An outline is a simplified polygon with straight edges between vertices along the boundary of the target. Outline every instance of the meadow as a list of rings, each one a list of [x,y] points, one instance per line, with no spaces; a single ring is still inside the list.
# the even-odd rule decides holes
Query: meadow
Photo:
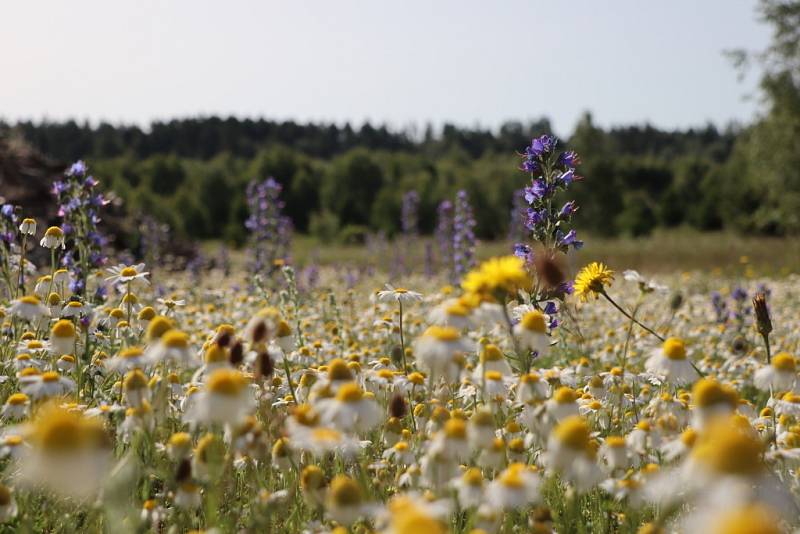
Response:
[[[800,246],[796,240],[670,230],[639,239],[580,237],[570,228],[578,206],[554,200],[570,194],[579,159],[573,151],[559,152],[554,137],[535,137],[522,155],[526,179],[522,241],[478,243],[467,195],[459,195],[451,212],[442,208],[434,237],[418,235],[413,194],[403,198],[403,233],[391,241],[370,237],[364,245],[342,245],[291,234],[281,213],[280,188],[272,179],[251,184],[246,247],[232,251],[210,242],[182,271],[168,269],[169,244],[137,251],[111,250],[99,224],[106,204],[102,186],[83,161],[72,165],[52,187],[60,221],[48,227],[27,216],[25,206],[4,205],[1,214],[2,333],[0,530],[10,532],[269,532],[427,534],[458,533],[780,533],[800,528],[800,392],[797,368],[800,328],[797,316]]]

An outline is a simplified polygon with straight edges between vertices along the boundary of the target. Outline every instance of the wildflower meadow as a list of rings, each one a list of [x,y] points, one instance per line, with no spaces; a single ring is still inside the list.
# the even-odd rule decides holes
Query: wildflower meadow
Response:
[[[513,218],[517,243],[504,254],[479,260],[472,201],[465,190],[438,205],[435,236],[420,247],[419,197],[413,190],[403,197],[400,237],[366,244],[375,259],[399,249],[401,261],[345,269],[336,265],[296,266],[291,255],[292,223],[284,214],[281,185],[271,178],[248,185],[247,243],[236,259],[225,253],[212,265],[192,261],[176,272],[151,248],[139,262],[131,250],[112,249],[101,227],[110,196],[86,162],[78,161],[53,185],[51,202],[57,205],[58,222],[49,227],[26,215],[26,206],[3,205],[0,219],[1,331],[0,530],[10,532],[265,532],[434,534],[443,533],[600,532],[778,533],[800,528],[800,385],[798,375],[797,275],[674,273],[652,278],[611,261],[575,264],[575,251],[584,246],[572,224],[582,213],[571,192],[593,187],[592,177],[581,175],[581,157],[548,134],[521,146]],[[170,247],[150,224],[149,240]]]

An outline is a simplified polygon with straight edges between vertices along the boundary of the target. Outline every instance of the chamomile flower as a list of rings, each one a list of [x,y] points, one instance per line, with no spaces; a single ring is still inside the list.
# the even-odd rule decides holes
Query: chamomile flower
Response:
[[[107,368],[120,373],[124,373],[136,369],[144,369],[152,363],[147,357],[142,347],[135,346],[122,349],[115,357],[106,360],[105,365]]]
[[[428,371],[436,378],[445,377],[450,383],[458,375],[460,368],[455,358],[473,350],[472,342],[462,337],[456,328],[449,327],[431,326],[415,341],[414,352],[419,365]]]
[[[386,289],[378,292],[377,296],[380,301],[387,302],[395,302],[410,303],[417,302],[422,300],[422,294],[403,288],[396,288],[386,283]]]
[[[654,291],[663,292],[668,291],[668,287],[652,280],[648,280],[635,270],[625,270],[623,273],[624,280],[638,284],[640,291],[644,293],[649,293]]]
[[[100,420],[88,418],[78,413],[54,406],[47,406],[40,411],[30,427],[28,442],[31,446],[20,459],[20,469],[17,475],[21,483],[31,486],[44,487],[59,494],[80,499],[91,496],[99,490],[106,475],[111,457],[110,440]]]
[[[24,235],[28,235],[32,236],[36,234],[37,224],[35,219],[29,218],[25,218],[19,226],[20,233]]]
[[[184,368],[188,367],[194,362],[195,357],[189,343],[189,335],[182,331],[174,329],[170,329],[159,337],[157,342],[146,350],[145,359],[154,364],[165,362]]]
[[[50,352],[56,356],[74,353],[76,338],[76,330],[72,321],[65,319],[61,319],[54,324],[51,329],[51,335],[49,341]]]
[[[87,314],[91,311],[91,307],[77,300],[69,300],[61,310],[61,318],[72,318]]]
[[[716,418],[729,416],[735,411],[738,405],[738,393],[731,387],[710,378],[705,378],[697,381],[693,387],[691,396],[694,404],[692,411],[692,427],[698,430],[702,430],[704,426]]]
[[[578,392],[568,387],[561,387],[556,390],[551,398],[546,403],[547,410],[551,417],[557,421],[560,421],[569,417],[574,416],[579,414],[579,406],[577,401],[580,396]]]
[[[771,363],[757,370],[754,375],[753,380],[755,386],[763,391],[783,391],[793,389],[797,380],[797,372],[796,359],[791,355],[785,352],[781,352],[772,357]]]
[[[319,401],[318,407],[322,421],[346,432],[363,432],[372,429],[380,422],[381,414],[380,409],[376,402],[366,394],[358,384],[351,382],[340,387],[335,397]]]
[[[472,308],[462,301],[465,299],[448,299],[432,309],[428,315],[428,319],[433,325],[454,327],[460,330],[473,326],[472,312]]]
[[[0,417],[5,420],[20,420],[26,418],[30,410],[30,399],[27,394],[19,392],[11,394],[4,403]]]
[[[136,281],[140,281],[146,284],[150,284],[146,277],[150,274],[145,269],[145,263],[140,263],[135,265],[131,265],[119,264],[108,269],[109,276],[104,279],[112,285],[119,283],[124,284]]]
[[[247,379],[237,370],[222,368],[213,371],[209,374],[204,384],[205,388],[202,392],[198,393],[183,419],[193,423],[234,423],[240,420],[252,410],[253,398],[250,392]]]
[[[338,475],[331,480],[326,501],[326,511],[334,521],[348,526],[352,524],[360,518],[368,515],[370,508],[365,504],[363,492],[361,488],[357,482],[351,478],[344,475]]]
[[[65,238],[64,231],[59,227],[55,226],[51,226],[46,231],[43,237],[40,241],[40,246],[50,249],[65,248]]]
[[[477,508],[485,500],[485,483],[480,469],[474,467],[465,470],[462,476],[453,481],[452,486],[456,489],[458,502],[462,509]]]
[[[11,305],[8,309],[9,313],[14,316],[19,317],[28,321],[34,321],[50,315],[49,309],[41,303],[40,299],[36,296],[23,296],[13,301]]]
[[[29,379],[22,381],[20,385],[22,392],[34,399],[42,399],[65,395],[71,392],[75,389],[75,382],[55,371],[46,371],[46,372],[29,377]]]
[[[537,351],[540,356],[546,355],[550,345],[550,338],[547,334],[547,323],[545,315],[541,311],[533,310],[524,314],[519,322],[514,328],[514,332],[520,341],[523,347],[533,351]]]
[[[392,446],[385,450],[382,456],[384,459],[395,464],[402,465],[409,465],[413,464],[415,460],[415,456],[408,442],[402,440],[395,442]]]
[[[551,433],[546,452],[542,455],[542,460],[547,469],[559,473],[568,481],[575,485],[576,489],[582,492],[588,490],[602,478],[602,474],[595,460],[596,446],[591,437],[591,433],[585,418],[578,416],[570,416],[559,423]]]
[[[674,337],[667,338],[661,347],[655,350],[645,363],[645,368],[650,372],[656,375],[663,377],[668,383],[677,385],[690,384],[700,377],[688,357],[684,340]]]
[[[498,476],[489,486],[487,490],[487,497],[489,502],[496,507],[506,509],[518,509],[540,501],[539,491],[540,481],[538,474],[534,472],[530,466],[520,463],[513,463],[502,472]]]

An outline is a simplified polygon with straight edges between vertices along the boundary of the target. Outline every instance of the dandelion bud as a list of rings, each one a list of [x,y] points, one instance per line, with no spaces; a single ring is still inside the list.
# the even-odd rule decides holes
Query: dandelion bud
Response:
[[[179,464],[175,475],[175,479],[178,484],[190,481],[192,474],[192,468],[190,459],[184,458]]]
[[[679,292],[677,292],[672,295],[670,302],[670,309],[674,312],[680,308],[683,303],[683,295]]]
[[[394,365],[400,367],[403,363],[403,354],[401,346],[393,346],[391,353],[391,360]]]
[[[221,331],[216,338],[216,343],[222,347],[226,347],[230,344],[231,340],[231,336],[230,332],[226,331]]]
[[[772,330],[772,325],[771,321],[765,293],[757,293],[753,299],[753,306],[756,318],[756,324],[758,332],[763,336],[767,336]]]
[[[256,374],[259,379],[265,377],[269,377],[273,375],[274,369],[274,362],[272,358],[268,352],[264,351],[259,353],[257,357]]]
[[[231,365],[235,367],[239,365],[243,362],[244,358],[244,349],[243,345],[241,341],[238,340],[232,345],[229,356],[229,361]],[[221,343],[221,338],[217,343]]]
[[[253,343],[257,343],[261,342],[265,340],[268,334],[268,329],[266,324],[262,321],[257,324],[254,328],[252,334],[252,339]]]
[[[396,418],[401,419],[406,415],[407,411],[407,405],[405,399],[400,395],[395,395],[391,400],[389,407],[389,412],[391,416]]]

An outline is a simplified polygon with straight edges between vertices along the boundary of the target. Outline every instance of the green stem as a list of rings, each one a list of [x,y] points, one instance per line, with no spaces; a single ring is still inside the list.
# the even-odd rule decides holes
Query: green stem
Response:
[[[665,341],[665,338],[664,338],[649,327],[645,325],[636,319],[619,305],[608,295],[604,289],[599,292],[621,313],[626,317],[649,333],[654,336],[661,341]]]
[[[401,349],[402,359],[404,371],[405,374],[408,375],[408,368],[406,358],[404,338],[403,325],[403,305],[402,300],[398,300],[399,308],[399,329]]]

